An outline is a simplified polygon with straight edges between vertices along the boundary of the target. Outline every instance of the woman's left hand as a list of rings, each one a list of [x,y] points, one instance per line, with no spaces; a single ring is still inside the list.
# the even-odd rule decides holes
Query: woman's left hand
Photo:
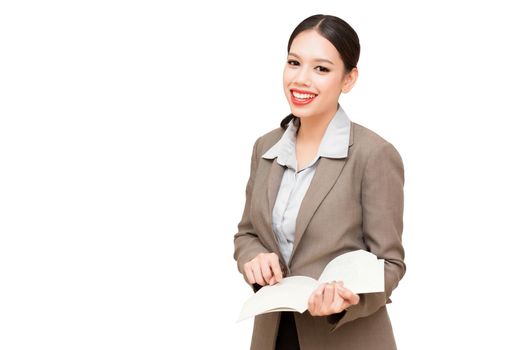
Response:
[[[321,284],[311,295],[308,302],[308,310],[312,316],[324,316],[340,312],[352,305],[358,304],[359,300],[359,295],[355,294],[348,289],[344,287],[342,282],[334,282]]]

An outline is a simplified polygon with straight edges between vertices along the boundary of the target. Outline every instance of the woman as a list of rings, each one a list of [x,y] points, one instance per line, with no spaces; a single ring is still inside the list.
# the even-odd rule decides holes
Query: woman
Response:
[[[392,292],[405,273],[404,250],[402,245],[404,168],[401,157],[393,145],[374,132],[350,120],[338,101],[340,94],[351,91],[358,77],[357,63],[360,51],[359,39],[354,30],[343,19],[328,15],[314,15],[301,22],[292,33],[288,43],[288,55],[283,76],[283,88],[292,113],[282,120],[281,126],[259,137],[253,147],[250,176],[246,188],[246,201],[243,214],[234,238],[234,258],[246,282],[256,291],[262,286],[275,284],[285,276],[302,275],[317,279],[328,262],[340,254],[360,249],[369,251],[385,261],[385,292],[355,295],[339,281],[321,284],[310,296],[307,312],[274,312],[255,316],[251,349],[300,349],[304,350],[331,349],[397,349],[386,307]]]

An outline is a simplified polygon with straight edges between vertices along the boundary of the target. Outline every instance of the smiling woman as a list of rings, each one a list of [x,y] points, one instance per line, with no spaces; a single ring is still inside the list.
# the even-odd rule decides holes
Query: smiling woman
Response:
[[[316,115],[324,115],[324,119],[330,118],[334,113],[340,93],[348,93],[356,82],[358,75],[357,63],[360,55],[360,43],[356,32],[345,21],[333,16],[314,15],[308,18],[299,24],[292,33],[288,42],[288,56],[283,75],[284,92],[289,102],[292,113],[282,121],[281,126],[284,128],[292,118],[303,122],[302,118]],[[308,96],[302,96],[292,93],[295,91],[305,94],[316,95],[308,100]],[[301,108],[316,99],[317,105],[312,105],[307,108]]]
[[[337,17],[328,15],[314,15],[301,22],[294,30],[288,42],[288,52],[283,74],[283,89],[292,112],[276,128],[260,136],[253,145],[250,175],[246,187],[246,199],[243,214],[234,238],[234,258],[246,282],[257,292],[261,286],[279,283],[283,277],[301,275],[318,279],[325,266],[340,254],[361,249],[369,251],[384,260],[385,290],[380,293],[355,294],[340,282],[323,283],[310,295],[307,312],[273,312],[255,316],[251,349],[261,350],[306,349],[397,349],[386,305],[391,302],[390,296],[405,273],[404,250],[402,245],[404,168],[401,157],[392,144],[371,130],[352,121],[338,102],[341,93],[349,93],[357,81],[360,46],[358,36],[349,24]]]

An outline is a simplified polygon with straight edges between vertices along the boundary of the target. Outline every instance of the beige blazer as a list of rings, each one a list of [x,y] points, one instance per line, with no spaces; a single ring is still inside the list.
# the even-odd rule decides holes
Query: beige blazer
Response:
[[[360,294],[360,303],[349,307],[343,317],[335,323],[329,322],[328,316],[313,316],[307,311],[294,314],[301,350],[338,349],[367,350],[397,349],[386,305],[391,302],[390,296],[406,272],[402,239],[404,195],[404,169],[402,159],[393,145],[371,130],[352,121],[348,157],[339,159],[322,157],[319,161],[315,174],[302,202],[297,218],[294,245],[288,267],[280,252],[272,227],[272,212],[285,168],[274,159],[270,160],[260,157],[278,141],[284,132],[282,128],[275,129],[259,137],[253,146],[250,175],[246,187],[246,200],[242,217],[238,225],[238,231],[234,236],[234,256],[239,271],[247,282],[243,265],[262,252],[275,252],[279,257],[284,276],[304,275],[317,279],[328,262],[340,254],[359,249],[366,249],[385,261],[385,292]],[[251,350],[274,350],[281,312],[274,312],[256,316],[254,320],[251,346]],[[255,285],[249,285],[256,291]]]

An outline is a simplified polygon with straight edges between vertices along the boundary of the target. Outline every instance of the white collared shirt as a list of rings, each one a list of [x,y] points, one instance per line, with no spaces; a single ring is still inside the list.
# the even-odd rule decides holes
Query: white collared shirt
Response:
[[[331,120],[320,143],[316,157],[305,167],[297,172],[296,146],[297,126],[291,121],[278,142],[262,155],[263,158],[270,159],[277,157],[277,162],[286,167],[276,199],[272,214],[272,227],[282,254],[288,264],[293,247],[297,215],[302,201],[314,175],[320,157],[333,158],[345,158],[348,154],[349,136],[351,125],[349,118],[338,102],[338,108],[334,116]]]

